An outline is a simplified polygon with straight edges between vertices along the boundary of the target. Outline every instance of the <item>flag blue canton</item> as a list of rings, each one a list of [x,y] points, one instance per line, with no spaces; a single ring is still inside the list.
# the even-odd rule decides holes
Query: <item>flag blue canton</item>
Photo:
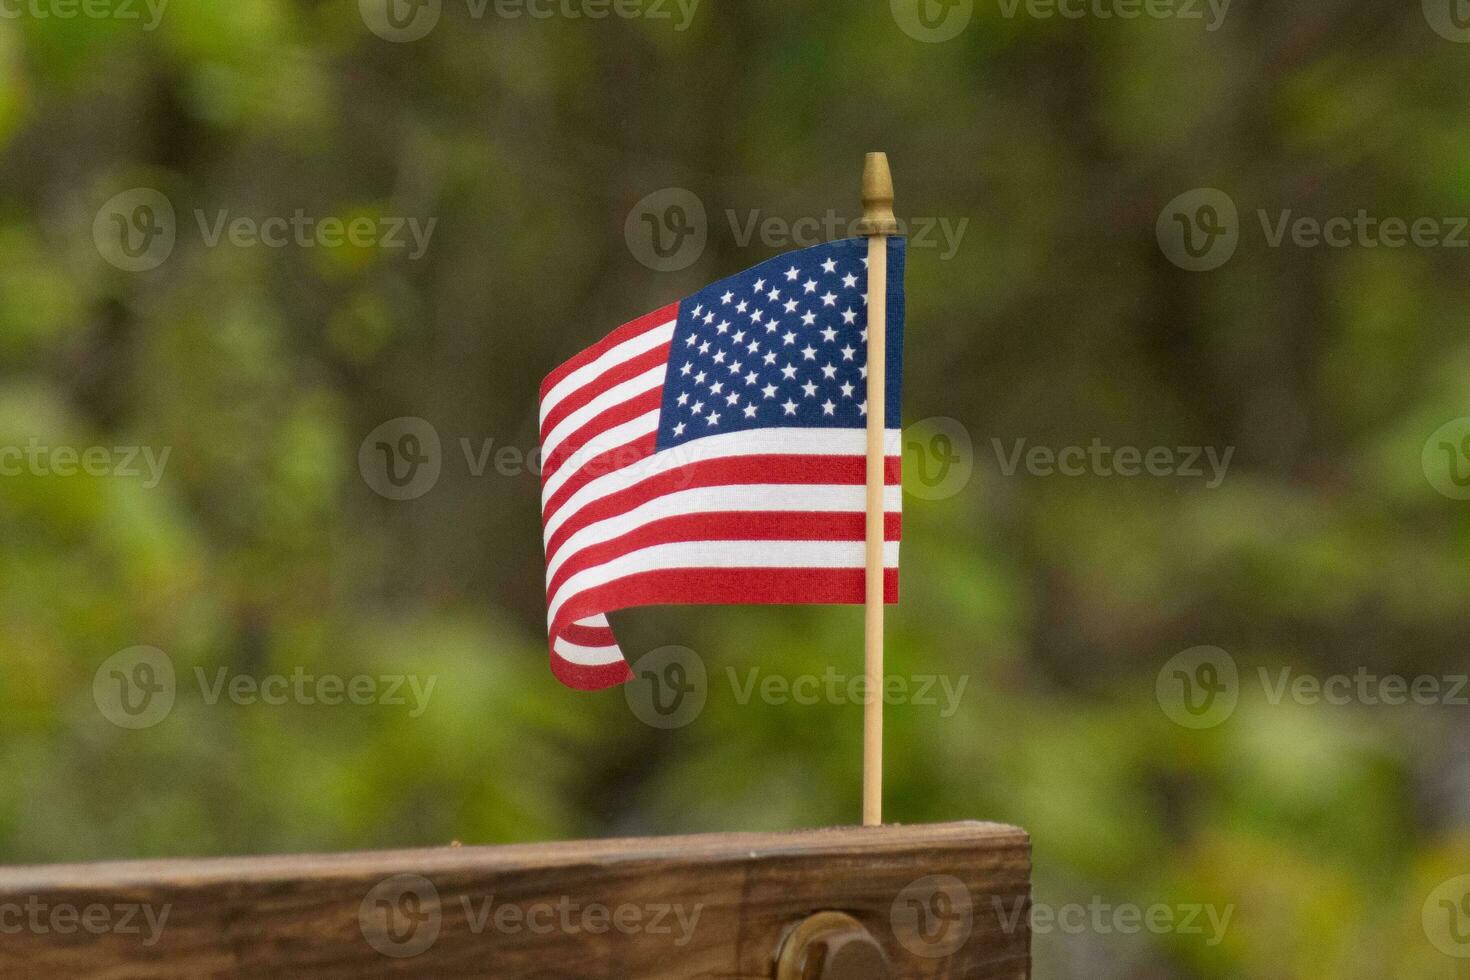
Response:
[[[867,240],[854,237],[784,254],[709,286],[681,301],[669,357],[656,445],[660,451],[707,435],[769,427],[864,428],[867,423]],[[902,371],[904,241],[889,238],[886,428],[900,428],[900,382]]]

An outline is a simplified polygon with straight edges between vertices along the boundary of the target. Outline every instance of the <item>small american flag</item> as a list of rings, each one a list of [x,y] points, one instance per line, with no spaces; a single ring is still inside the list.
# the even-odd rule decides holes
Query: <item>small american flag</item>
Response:
[[[610,611],[655,604],[715,603],[862,603],[864,599],[867,241],[858,237],[783,254],[624,325],[553,371],[540,388],[540,432],[543,445],[542,497],[551,670],[567,686],[594,690],[627,681],[632,675],[606,618]],[[893,237],[888,242],[885,539],[885,601],[896,602],[900,506],[900,404],[904,241]]]

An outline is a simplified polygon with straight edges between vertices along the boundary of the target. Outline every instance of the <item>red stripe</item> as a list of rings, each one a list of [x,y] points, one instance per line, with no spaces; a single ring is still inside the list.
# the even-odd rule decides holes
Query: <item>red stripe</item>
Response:
[[[596,647],[616,646],[616,640],[610,627],[600,626],[584,626],[576,623],[572,623],[565,627],[560,634],[562,638],[569,642],[581,646]]]
[[[592,480],[612,472],[625,468],[653,455],[656,446],[657,432],[651,432],[626,444],[609,450],[584,462],[543,505],[543,525],[571,495]]]
[[[583,592],[565,603],[552,627],[553,636],[574,620],[609,611],[653,605],[718,604],[860,604],[865,601],[865,570],[861,568],[844,569],[742,568],[686,568],[645,571]],[[898,569],[885,568],[885,603],[898,602]]]
[[[541,438],[545,440],[549,434],[565,417],[581,408],[610,388],[636,377],[663,364],[668,359],[669,345],[663,345],[622,363],[601,376],[595,381],[573,392],[561,400],[551,411],[540,427]]]
[[[581,448],[607,430],[659,409],[662,401],[662,391],[660,387],[613,406],[595,416],[577,430],[545,457],[542,475],[544,480],[550,478]]]
[[[548,597],[553,596],[569,576],[627,553],[663,543],[699,540],[718,541],[766,540],[837,541],[861,541],[865,539],[865,512],[750,512],[714,512],[671,516],[640,527],[609,541],[585,549],[567,561],[548,584]],[[898,541],[901,537],[901,515],[885,513],[885,540]]]
[[[734,456],[692,463],[663,472],[626,489],[591,502],[558,528],[547,544],[547,556],[552,557],[571,534],[589,524],[624,513],[648,501],[675,491],[699,487],[742,484],[843,485],[864,485],[866,480],[865,457],[852,455],[824,456],[805,454]],[[887,485],[899,485],[901,478],[899,456],[886,458],[885,477]],[[562,487],[553,501],[558,507],[567,495]],[[549,519],[556,507],[548,506],[545,513]]]
[[[573,663],[552,652],[550,660],[551,670],[556,679],[569,688],[585,691],[595,691],[622,684],[632,679],[633,675],[626,661],[621,660],[603,665],[586,665]]]
[[[547,375],[540,387],[539,396],[542,401],[550,390],[570,373],[591,362],[613,347],[642,333],[676,319],[679,303],[675,302],[638,318],[614,330],[597,343],[575,355]]]

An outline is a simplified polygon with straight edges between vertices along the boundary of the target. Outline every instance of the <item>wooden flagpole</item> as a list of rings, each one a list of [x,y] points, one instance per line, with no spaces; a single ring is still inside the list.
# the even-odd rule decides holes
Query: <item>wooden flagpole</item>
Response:
[[[866,153],[862,184],[863,217],[858,229],[868,240],[866,494],[865,658],[866,703],[865,708],[863,787],[863,824],[876,827],[882,823],[883,708],[884,674],[883,632],[884,622],[885,464],[887,237],[899,231],[893,209],[893,185],[886,152]]]

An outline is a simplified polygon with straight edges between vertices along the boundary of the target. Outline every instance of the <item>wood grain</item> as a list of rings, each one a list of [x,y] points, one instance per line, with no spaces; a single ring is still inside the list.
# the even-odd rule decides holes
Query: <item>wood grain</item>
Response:
[[[974,822],[906,827],[843,828],[782,834],[731,834],[323,855],[98,863],[0,869],[0,976],[393,976],[536,978],[770,979],[782,935],[811,913],[831,909],[852,914],[882,943],[899,977],[1023,980],[1029,976],[1029,837],[1017,828]]]

